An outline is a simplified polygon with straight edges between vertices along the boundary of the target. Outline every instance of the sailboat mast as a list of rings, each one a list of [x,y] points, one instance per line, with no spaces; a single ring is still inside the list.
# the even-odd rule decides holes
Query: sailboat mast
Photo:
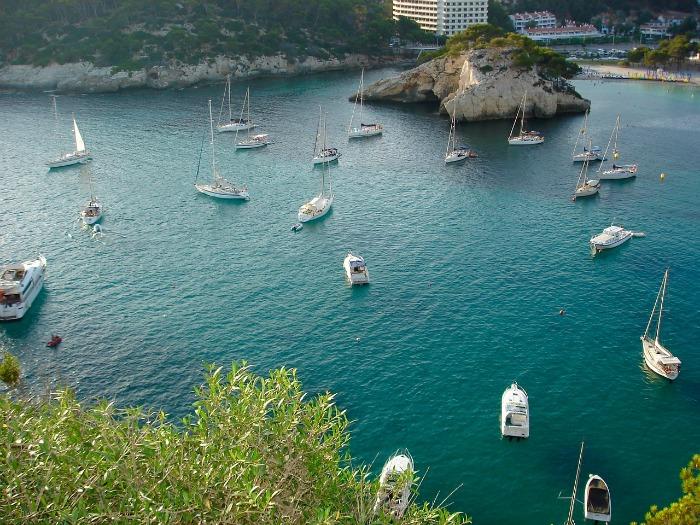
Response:
[[[320,105],[319,106],[319,118],[317,126],[317,131],[315,139],[313,154],[314,158],[317,154],[318,142],[320,132],[322,113],[322,109]]]
[[[662,281],[662,285],[659,289],[652,311],[645,330],[643,338],[644,337],[646,340],[653,319],[656,312],[657,306],[661,297],[662,292],[663,288],[663,283]]]
[[[215,156],[214,136],[213,131],[213,120],[211,104],[211,98],[208,102],[209,107],[210,121],[210,138],[212,153],[212,173],[213,177],[216,177]]]
[[[250,89],[248,86],[246,94],[247,104],[247,134],[248,140],[250,137]]]
[[[449,155],[450,152],[454,150],[456,125],[456,107],[455,107],[452,114],[451,121],[450,133],[448,139],[447,147],[445,156]]]
[[[232,122],[232,116],[231,95],[231,78],[230,73],[227,77],[227,82],[228,100],[229,118],[229,122]]]
[[[610,147],[611,144],[615,135],[619,119],[619,115],[618,115],[615,126],[614,127],[610,137],[601,161],[600,165],[598,169],[598,173],[602,172],[602,169],[607,159],[607,157]]]
[[[588,113],[589,115],[588,109],[585,114],[584,124],[583,127],[579,133],[578,133],[574,148],[572,155],[573,156],[575,155],[577,150],[579,140],[583,134],[584,138],[584,145],[585,143],[585,137],[587,134],[587,127]]]
[[[363,68],[361,73],[361,77],[359,93],[360,99],[360,114],[359,118],[360,122],[360,127],[362,127],[363,104],[363,96],[364,74],[364,68]]]
[[[325,171],[328,163],[324,162],[323,165],[321,185],[321,195],[325,194],[324,193],[325,187]],[[326,120],[324,117],[323,124],[323,139],[322,144],[325,151],[326,145]]]
[[[520,130],[520,135],[522,136],[524,128],[525,116],[526,105],[526,101],[527,91],[526,91],[523,98],[522,111],[521,121]]]
[[[582,460],[582,456],[584,447],[584,442],[582,442],[581,446],[576,475],[571,498],[569,511],[568,518],[565,525],[574,525],[575,523],[573,519],[573,516],[576,499],[577,488],[579,479]]]
[[[659,309],[659,316],[658,320],[655,340],[658,344],[662,318],[663,306],[664,302],[667,283],[668,273],[668,269],[666,269],[663,280],[661,290],[661,301]]]

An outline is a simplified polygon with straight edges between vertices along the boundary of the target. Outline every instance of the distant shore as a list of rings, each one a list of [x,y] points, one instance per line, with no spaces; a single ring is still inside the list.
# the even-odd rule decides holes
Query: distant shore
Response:
[[[646,81],[667,82],[700,86],[700,74],[696,71],[669,71],[658,69],[649,69],[629,66],[625,66],[609,64],[589,64],[582,66],[583,71],[575,78],[586,80],[633,80]]]

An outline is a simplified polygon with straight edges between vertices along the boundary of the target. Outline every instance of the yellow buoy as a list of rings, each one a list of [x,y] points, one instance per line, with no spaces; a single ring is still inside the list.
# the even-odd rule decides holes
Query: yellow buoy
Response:
[[[661,173],[660,175],[660,179],[662,183],[663,182],[666,176],[666,174],[665,173]]]

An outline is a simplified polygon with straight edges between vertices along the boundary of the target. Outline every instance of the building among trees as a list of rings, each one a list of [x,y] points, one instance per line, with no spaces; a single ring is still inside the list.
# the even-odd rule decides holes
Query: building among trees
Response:
[[[488,17],[488,0],[393,0],[393,19],[398,20],[401,16],[414,20],[425,30],[440,35],[450,36],[460,32],[475,24],[487,23]]]

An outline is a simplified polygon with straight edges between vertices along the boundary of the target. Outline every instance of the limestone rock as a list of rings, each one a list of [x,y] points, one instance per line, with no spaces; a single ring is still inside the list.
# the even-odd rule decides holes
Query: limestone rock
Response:
[[[456,113],[457,120],[470,121],[513,118],[524,92],[528,92],[526,114],[541,118],[549,118],[561,113],[584,112],[590,107],[590,101],[582,98],[567,82],[549,80],[543,77],[536,68],[526,69],[515,66],[512,57],[513,49],[475,49],[454,57],[447,56],[432,60],[393,78],[381,80],[369,86],[364,93],[365,100],[408,103],[425,102],[439,102],[442,112]]]

